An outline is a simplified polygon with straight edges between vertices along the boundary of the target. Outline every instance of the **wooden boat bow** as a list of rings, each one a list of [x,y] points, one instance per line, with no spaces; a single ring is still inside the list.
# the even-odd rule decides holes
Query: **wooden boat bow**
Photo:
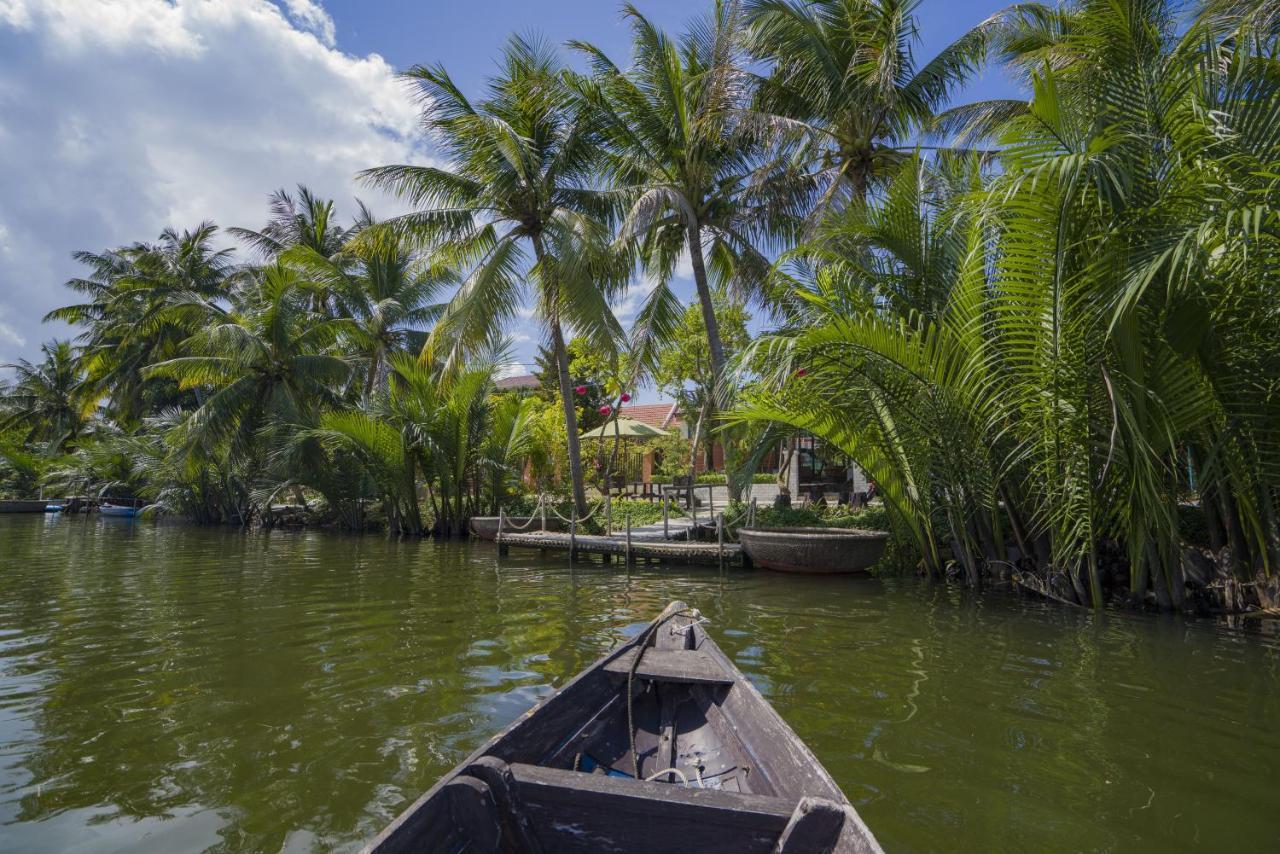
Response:
[[[879,845],[823,766],[703,630],[701,615],[681,602],[673,602],[640,634],[602,658],[495,737],[438,782],[365,847],[367,852],[571,852],[683,850],[752,852],[880,852]]]

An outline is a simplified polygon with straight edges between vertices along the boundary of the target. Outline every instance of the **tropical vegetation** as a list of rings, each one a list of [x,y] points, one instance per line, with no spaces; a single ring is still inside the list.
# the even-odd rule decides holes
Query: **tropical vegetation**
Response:
[[[436,157],[432,165],[370,165],[362,180],[399,197],[408,212],[379,222],[363,205],[345,222],[332,202],[307,189],[273,194],[265,227],[221,230],[211,222],[113,250],[77,253],[86,273],[67,283],[79,300],[50,314],[80,332],[11,367],[0,401],[0,490],[120,491],[199,522],[274,523],[296,508],[340,526],[457,534],[467,519],[550,491],[584,515],[592,483],[608,488],[611,456],[585,466],[579,433],[617,416],[619,403],[646,382],[678,401],[696,433],[692,448],[671,440],[667,474],[696,471],[699,442],[721,442],[737,497],[771,451],[806,433],[855,461],[878,485],[877,525],[894,531],[896,555],[925,574],[977,583],[1008,576],[1061,600],[1097,606],[1111,599],[1171,608],[1280,605],[1280,220],[1276,204],[1280,171],[1280,15],[1262,0],[1094,0],[1009,6],[922,63],[913,0],[717,0],[680,35],[668,35],[630,4],[631,55],[620,60],[581,40],[560,50],[533,36],[512,36],[483,92],[465,93],[442,66],[409,69]],[[543,337],[542,388],[530,395],[499,390],[512,324],[527,318]],[[984,70],[1016,81],[1023,97],[958,103],[967,82]],[[777,508],[778,517],[834,522],[828,511]],[[693,297],[686,306],[675,283],[687,262]]]

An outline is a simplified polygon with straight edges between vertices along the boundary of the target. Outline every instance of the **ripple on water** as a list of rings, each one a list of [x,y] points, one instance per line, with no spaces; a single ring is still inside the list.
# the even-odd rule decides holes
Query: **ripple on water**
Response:
[[[1070,611],[1026,600],[894,580],[801,578],[757,572],[577,565],[517,553],[499,562],[493,547],[285,532],[250,535],[165,525],[0,519],[0,827],[0,850],[353,849],[471,750],[604,652],[637,633],[672,598],[701,608],[721,646],[818,754],[889,850],[1274,850],[1280,771],[1280,698],[1275,637],[1204,622]]]

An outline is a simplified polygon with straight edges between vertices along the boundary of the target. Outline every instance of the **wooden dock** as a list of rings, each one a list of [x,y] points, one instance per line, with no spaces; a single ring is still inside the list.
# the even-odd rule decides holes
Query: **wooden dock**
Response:
[[[595,554],[632,560],[643,558],[683,563],[736,565],[744,563],[741,548],[738,543],[688,542],[633,537],[629,539],[624,535],[573,535],[568,533],[534,531],[525,533],[502,533],[496,536],[500,551],[505,553],[509,546],[547,550],[569,551],[571,560],[583,555]]]

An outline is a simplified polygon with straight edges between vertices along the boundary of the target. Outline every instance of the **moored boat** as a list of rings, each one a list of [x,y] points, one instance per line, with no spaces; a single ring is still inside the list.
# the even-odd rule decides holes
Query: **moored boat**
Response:
[[[469,519],[469,529],[471,534],[481,539],[492,541],[496,540],[500,521],[499,516],[476,516]],[[528,532],[542,530],[542,521],[541,517],[521,516],[507,516],[500,519],[504,533]],[[546,531],[563,531],[563,525],[552,514],[546,520]]]
[[[43,513],[46,509],[47,501],[43,499],[11,499],[9,500],[0,500],[0,513]]]
[[[876,840],[818,760],[704,631],[699,612],[675,601],[638,636],[596,662],[448,773],[365,847],[366,852],[642,852],[667,850],[745,852],[880,852]]]
[[[818,574],[843,574],[865,572],[883,556],[889,535],[885,532],[846,528],[798,527],[794,528],[742,528],[737,533],[744,553],[755,565],[783,572]]]
[[[131,518],[135,517],[140,513],[140,508],[131,506],[118,505],[107,502],[103,502],[97,509],[103,516],[109,516]]]

